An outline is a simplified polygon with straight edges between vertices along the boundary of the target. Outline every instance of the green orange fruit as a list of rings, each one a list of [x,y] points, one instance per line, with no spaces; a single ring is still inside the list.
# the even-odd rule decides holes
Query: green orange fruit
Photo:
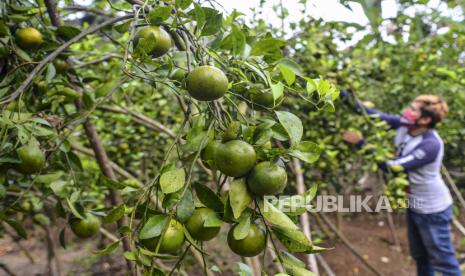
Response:
[[[220,231],[221,227],[209,227],[205,226],[205,222],[208,216],[217,216],[215,212],[208,208],[197,208],[192,215],[187,221],[186,226],[187,230],[194,239],[202,241],[207,241],[213,239]]]
[[[21,48],[26,49],[37,49],[42,43],[42,34],[36,29],[32,27],[27,27],[25,28],[20,29],[16,32],[15,39],[16,37],[16,42]]]
[[[187,78],[187,90],[192,97],[200,101],[210,101],[218,99],[224,96],[227,91],[228,87],[228,79],[223,71],[213,66],[201,66],[191,71]]]
[[[53,62],[53,64],[55,68],[57,73],[65,73],[68,69],[68,64],[66,60],[62,59],[55,59]]]
[[[220,141],[215,140],[211,140],[203,150],[201,154],[201,157],[202,161],[205,165],[207,167],[211,169],[216,169],[215,161],[215,157],[216,153],[218,147],[222,145]]]
[[[91,237],[95,235],[99,232],[101,224],[101,223],[99,218],[91,214],[87,214],[85,218],[83,219],[76,218],[72,219],[70,223],[71,229],[75,235],[81,238],[87,238]]]
[[[286,186],[287,182],[287,175],[286,170],[282,167],[271,163],[267,161],[265,161],[256,165],[252,170],[247,179],[247,184],[251,192],[258,196],[270,195],[274,195],[278,194],[282,192]]]
[[[139,30],[139,31],[136,35],[135,40],[135,44],[137,47],[142,38],[144,42],[142,42],[150,46],[145,47],[145,45],[140,45],[145,49],[147,53],[152,55],[154,57],[160,57],[168,52],[172,45],[171,38],[169,34],[163,29],[157,26],[148,26]]]
[[[256,160],[256,153],[253,147],[249,144],[243,141],[239,140],[232,140],[218,146],[216,151],[215,158],[215,164],[219,170],[227,176],[238,177],[242,176],[246,174],[252,169],[255,164]]]
[[[237,226],[237,224],[231,228],[228,234],[227,241],[230,248],[233,252],[241,256],[246,257],[252,257],[257,255],[261,253],[265,249],[266,245],[266,239],[265,232],[256,225],[251,223],[249,231],[247,235],[244,239],[238,240],[234,238],[234,230]]]
[[[16,168],[19,172],[27,174],[36,173],[43,169],[45,165],[46,160],[45,155],[41,150],[38,145],[29,144],[21,147],[16,151],[20,161]]]
[[[252,102],[252,104],[253,108],[261,110],[272,109],[278,106],[279,106],[282,101],[282,98],[279,99],[275,101],[272,92],[269,90],[256,90],[249,92],[249,97]]]
[[[186,76],[187,73],[186,70],[180,68],[176,68],[176,69],[172,71],[170,75],[170,79],[180,82],[182,82]]]
[[[162,253],[173,254],[177,253],[184,243],[185,237],[183,227],[181,223],[171,218],[168,228],[161,239],[161,243],[159,248],[158,253]],[[155,251],[160,237],[159,237],[144,240],[142,242],[150,251]]]

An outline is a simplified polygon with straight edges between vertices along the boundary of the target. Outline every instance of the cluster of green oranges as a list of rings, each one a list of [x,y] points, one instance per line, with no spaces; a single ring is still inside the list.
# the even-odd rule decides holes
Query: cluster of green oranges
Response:
[[[287,185],[287,175],[285,169],[269,161],[262,161],[257,163],[257,157],[254,147],[248,143],[239,139],[237,134],[239,127],[232,123],[233,128],[226,130],[222,141],[216,140],[211,141],[202,152],[201,157],[206,166],[212,169],[218,170],[226,176],[237,178],[244,178],[251,193],[258,197],[280,194]],[[169,223],[160,241],[160,237],[141,240],[142,244],[150,250],[155,250],[158,245],[158,252],[174,254],[181,248],[185,240],[184,227],[193,238],[200,241],[207,241],[213,239],[220,231],[220,226],[206,226],[205,222],[208,216],[217,216],[216,212],[208,208],[196,208],[184,225],[172,218]],[[172,78],[184,83],[187,91],[193,98],[199,101],[211,101],[219,99],[225,95],[229,87],[229,82],[225,73],[217,67],[205,65],[193,69],[188,75],[182,70],[173,71]],[[233,234],[237,224],[230,229],[228,236],[228,244],[232,251],[241,256],[254,256],[263,251],[266,246],[266,232],[256,224],[252,223],[247,234],[243,239],[236,239]],[[142,27],[137,33],[134,42],[136,46],[142,43],[148,43],[149,47],[143,47],[147,53],[154,57],[160,57],[166,54],[172,46],[171,37],[164,29],[157,26]],[[45,167],[45,156],[38,145],[26,145],[17,150],[18,156],[21,162],[17,165],[18,171],[25,173],[37,173]],[[88,238],[97,234],[101,225],[100,218],[88,213],[84,218],[71,218],[70,226],[75,235],[82,238]],[[42,42],[42,34],[34,28],[25,28],[19,30],[16,35],[17,44],[24,49],[31,49],[38,48]],[[262,106],[273,108],[275,103],[271,92],[265,93],[259,87],[250,90],[249,100]],[[68,66],[65,62],[58,60],[53,63],[58,71],[66,71]]]
[[[275,195],[281,193],[287,185],[287,175],[285,169],[268,161],[257,162],[257,157],[253,146],[241,140],[238,140],[234,135],[229,137],[233,140],[223,139],[230,134],[226,131],[222,141],[214,140],[209,143],[202,152],[201,157],[204,164],[211,169],[218,170],[227,176],[238,178],[244,178],[251,193],[257,197],[261,197],[267,195]],[[215,216],[220,219],[219,215],[209,208],[202,207],[196,208],[193,214],[184,225],[172,218],[168,227],[160,242],[160,237],[142,240],[142,243],[150,250],[155,250],[158,244],[158,252],[175,254],[181,248],[185,240],[183,229],[184,226],[191,236],[198,241],[207,241],[213,239],[220,231],[221,226],[208,226],[205,222],[209,216]],[[266,233],[259,225],[252,223],[247,234],[241,239],[237,239],[233,233],[238,224],[233,225],[229,231],[227,239],[230,249],[235,253],[241,256],[249,257],[257,255],[263,251],[266,246]]]

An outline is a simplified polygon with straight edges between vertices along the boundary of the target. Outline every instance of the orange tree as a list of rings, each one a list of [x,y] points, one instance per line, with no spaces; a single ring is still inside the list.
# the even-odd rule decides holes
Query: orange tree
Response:
[[[327,22],[310,18],[305,18],[295,24],[289,44],[294,59],[307,75],[322,74],[340,88],[351,92],[367,104],[386,112],[397,114],[414,98],[420,94],[432,94],[443,95],[450,107],[450,112],[447,120],[437,127],[446,144],[444,165],[451,170],[463,173],[463,161],[464,129],[463,125],[465,100],[463,92],[465,84],[460,76],[464,75],[464,56],[463,47],[465,40],[464,28],[460,20],[464,13],[461,1],[440,1],[441,8],[430,8],[425,1],[397,1],[397,16],[383,19],[381,1],[341,1],[341,3],[357,2],[361,4],[370,24],[366,26],[344,22]],[[320,112],[318,105],[308,105],[302,101],[293,100],[292,110],[299,110],[306,129],[304,137],[319,144],[323,151],[317,167],[309,166],[307,177],[323,184],[329,183],[337,190],[352,190],[359,179],[369,172],[378,172],[377,164],[393,156],[392,134],[385,124],[370,116],[355,114],[353,108],[338,102],[334,113]],[[343,143],[341,138],[343,131],[349,129],[358,130],[365,136],[367,143],[363,150],[359,151]],[[405,181],[391,177],[386,192],[394,198],[405,198]],[[364,35],[359,41],[351,42],[356,32]]]
[[[237,254],[248,257],[262,254],[264,261],[269,249],[273,250],[282,269],[292,275],[306,275],[310,273],[299,260],[287,252],[312,254],[321,250],[309,240],[290,217],[263,199],[264,195],[276,195],[282,192],[287,182],[286,163],[293,157],[312,164],[318,159],[320,148],[314,142],[304,139],[303,123],[286,101],[306,100],[307,104],[322,108],[332,105],[340,92],[330,82],[304,73],[294,61],[284,57],[281,50],[288,43],[263,29],[245,24],[240,13],[223,14],[219,5],[188,0],[164,1],[95,1],[88,8],[46,0],[35,2],[6,2],[1,4],[0,41],[1,52],[0,69],[1,141],[0,150],[0,229],[7,231],[12,227],[21,238],[29,237],[24,225],[32,223],[46,227],[64,220],[69,224],[60,232],[59,239],[64,247],[70,230],[80,238],[95,238],[101,232],[108,244],[94,254],[109,254],[122,246],[128,270],[153,274],[179,271],[189,250],[201,257],[199,263],[207,274],[211,268],[205,263],[203,242],[212,239],[224,224],[232,224],[228,236],[229,247]],[[308,193],[294,196],[311,198],[316,190],[312,188]],[[172,259],[178,260],[170,268],[162,263]],[[274,187],[266,187],[271,179]]]

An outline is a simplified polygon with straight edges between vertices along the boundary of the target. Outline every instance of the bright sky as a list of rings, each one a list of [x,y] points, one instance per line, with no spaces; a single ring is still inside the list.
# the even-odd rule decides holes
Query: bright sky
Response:
[[[364,14],[362,6],[358,3],[350,2],[351,10],[343,6],[336,0],[307,0],[305,15],[301,12],[303,5],[299,3],[299,0],[282,0],[285,7],[289,12],[288,22],[296,22],[304,16],[311,16],[315,18],[321,18],[326,21],[343,21],[357,23],[363,25],[367,24],[368,20]],[[255,8],[259,6],[260,0],[216,0],[230,13],[234,8],[250,17],[252,15],[251,8]],[[274,25],[281,25],[280,20],[276,17],[271,17],[266,15],[272,14],[272,6],[279,4],[280,0],[267,0],[264,7],[262,18]],[[447,8],[447,4],[438,0],[430,0],[427,6],[430,8],[435,8],[441,10],[444,15],[454,17],[460,12],[460,8],[453,10]],[[396,0],[382,0],[382,14],[383,18],[395,17],[397,13],[397,7]],[[414,5],[406,10],[406,13],[411,16],[423,8],[421,5]]]
[[[338,0],[307,0],[306,7],[299,3],[299,0],[281,0],[289,13],[284,23],[287,29],[290,23],[298,21],[304,17],[320,18],[326,21],[342,21],[356,23],[363,25],[368,25],[368,20],[363,11],[362,6],[358,3],[350,2],[349,5],[351,9],[349,9],[340,4]],[[231,12],[235,9],[245,14],[246,18],[251,18],[253,14],[252,8],[259,8],[260,0],[215,0],[223,6],[227,13]],[[258,17],[264,19],[266,23],[271,24],[277,27],[281,26],[281,20],[277,17],[273,11],[273,6],[278,5],[280,0],[266,0],[262,12]],[[461,11],[459,7],[454,10],[448,9],[446,4],[439,0],[430,0],[427,6],[441,11],[443,15],[451,17],[459,22],[464,19]],[[395,17],[397,13],[397,7],[396,0],[382,0],[382,17],[385,18]],[[413,5],[404,12],[411,17],[417,12],[425,9],[425,7],[420,5]],[[339,45],[343,48],[352,44],[362,38],[366,34],[363,32],[358,32],[353,35],[353,40],[349,42]],[[75,0],[76,4],[89,5],[94,0]],[[388,37],[382,32],[383,38],[389,41],[393,38]]]

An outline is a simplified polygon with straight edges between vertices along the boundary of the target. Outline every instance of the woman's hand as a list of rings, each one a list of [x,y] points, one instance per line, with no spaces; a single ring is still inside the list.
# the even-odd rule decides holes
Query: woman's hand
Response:
[[[363,138],[360,132],[356,131],[345,131],[342,137],[345,142],[355,145],[363,140]]]

